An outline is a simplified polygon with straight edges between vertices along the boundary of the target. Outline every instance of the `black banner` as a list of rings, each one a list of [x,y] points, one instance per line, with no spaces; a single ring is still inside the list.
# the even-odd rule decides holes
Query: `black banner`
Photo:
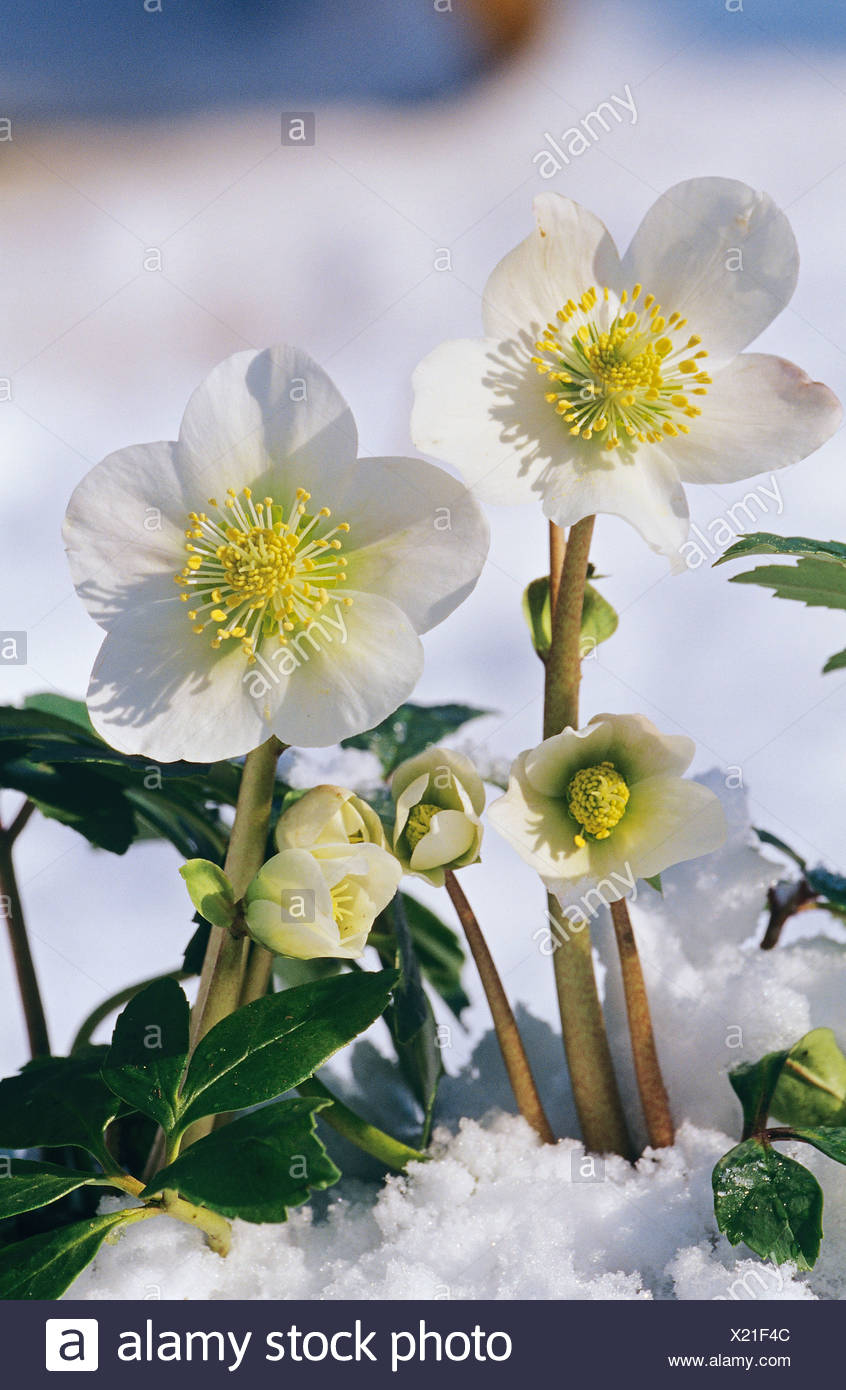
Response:
[[[832,1369],[842,1355],[843,1311],[837,1304],[725,1300],[704,1303],[636,1302],[373,1302],[114,1302],[0,1303],[4,1384],[55,1385],[54,1374],[67,1370],[89,1374],[112,1386],[217,1386],[325,1386],[330,1375],[334,1386],[529,1386],[542,1375],[552,1384],[576,1383],[602,1390],[619,1376],[634,1384],[667,1385],[707,1379],[709,1372],[772,1377],[782,1385]]]

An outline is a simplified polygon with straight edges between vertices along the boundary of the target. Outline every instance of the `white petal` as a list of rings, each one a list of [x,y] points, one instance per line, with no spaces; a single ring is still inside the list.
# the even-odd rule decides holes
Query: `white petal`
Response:
[[[704,347],[716,361],[726,361],[755,339],[788,302],[795,287],[798,270],[798,251],[788,220],[769,197],[738,181],[721,178],[699,178],[680,183],[663,194],[647,213],[623,259],[622,271],[627,284],[639,282],[658,299],[665,314],[675,311],[688,318],[688,331],[701,335]]]
[[[683,735],[664,735],[643,714],[625,715],[602,713],[590,719],[587,730],[598,724],[608,729],[608,756],[625,776],[629,785],[659,774],[673,774],[678,776],[687,770],[695,755],[695,745],[692,739]]]
[[[536,501],[541,494],[543,470],[553,458],[569,458],[573,451],[569,433],[544,397],[545,383],[529,360],[529,351],[521,344],[498,344],[493,338],[444,342],[419,364],[413,375],[415,398],[411,420],[411,436],[417,448],[456,466],[481,501],[506,504]]]
[[[369,926],[378,914],[386,908],[395,895],[402,877],[402,867],[393,855],[376,845],[365,845],[360,847],[363,852],[362,860],[351,873],[360,882],[370,904],[371,917]]]
[[[108,632],[95,664],[88,692],[88,709],[95,728],[107,742],[122,752],[145,755],[163,763],[182,759],[205,763],[244,755],[267,739],[272,731],[262,722],[261,710],[245,685],[246,661],[238,645],[231,652],[213,651],[206,636],[192,633],[184,606],[176,599],[135,609]]]
[[[378,592],[404,610],[418,632],[424,632],[445,619],[473,591],[487,556],[490,530],[482,510],[464,485],[442,470],[422,461],[402,458],[361,459],[344,477],[349,497],[333,492],[332,512],[351,521],[351,529],[344,545],[350,587]]]
[[[478,816],[483,811],[485,803],[484,785],[471,760],[454,749],[432,747],[400,764],[391,776],[391,792],[398,805],[410,807],[420,800],[429,800],[447,808],[453,800],[452,809],[472,809]],[[427,783],[433,776],[436,780],[436,791],[430,796],[424,796]],[[407,799],[411,783],[420,788],[411,800]],[[439,800],[438,794],[450,793],[449,800]]]
[[[580,876],[588,872],[590,864],[588,849],[575,846],[574,835],[579,828],[568,813],[563,799],[543,796],[529,782],[525,769],[525,755],[521,754],[512,766],[507,793],[493,802],[488,809],[488,817],[495,830],[507,840],[522,858],[544,878]]]
[[[393,842],[396,845],[406,825],[410,811],[424,796],[429,784],[429,774],[428,769],[416,777],[412,777],[412,781],[391,783],[392,793],[396,803],[396,815]]]
[[[535,748],[522,755],[526,777],[535,790],[547,797],[565,797],[569,781],[577,770],[604,761],[611,761],[631,787],[635,782],[660,774],[682,774],[691,763],[695,750],[694,741],[685,736],[663,735],[645,716],[602,713],[595,716],[578,732],[568,729],[545,740]]]
[[[591,212],[571,200],[553,192],[537,195],[534,201],[536,228],[527,238],[505,256],[489,277],[483,296],[483,318],[485,334],[502,342],[527,331],[533,336],[571,297],[577,299],[591,286],[617,286],[619,277],[619,257],[613,241],[603,223]]]
[[[284,345],[258,352],[241,352],[217,365],[189,399],[180,430],[180,443],[192,472],[207,495],[250,486],[260,495],[265,491],[284,504],[281,492],[286,486],[291,497],[298,486],[311,491],[317,505],[326,505],[338,474],[355,460],[357,445],[356,425],[346,403],[324,370],[303,351]]]
[[[578,731],[568,728],[546,739],[536,747],[521,754],[511,770],[511,776],[523,776],[535,791],[544,797],[559,798],[564,796],[570,780],[577,770],[608,758],[613,740],[613,727],[609,721],[600,725],[593,721],[589,725]]]
[[[352,793],[341,787],[326,784],[312,788],[285,811],[276,824],[275,841],[280,851],[290,848],[309,849],[320,841],[332,844],[346,841],[347,837],[343,822],[343,810]]]
[[[425,870],[454,863],[470,850],[476,838],[477,830],[476,823],[463,813],[458,811],[444,810],[433,816],[429,830],[418,842],[411,855],[410,866],[413,871]]]
[[[180,467],[177,445],[170,443],[153,443],[127,447],[110,455],[88,472],[71,495],[63,528],[73,584],[94,619],[106,628],[120,618],[130,603],[170,599],[175,595],[174,577],[185,561],[185,526],[196,499]]]
[[[697,782],[662,775],[647,779],[633,787],[631,798],[624,817],[612,836],[617,850],[638,877],[650,877],[673,865],[704,855],[720,847],[726,839],[726,822],[721,803],[714,793]]]
[[[782,358],[760,354],[742,354],[716,374],[706,396],[699,400],[704,413],[691,423],[690,433],[672,440],[672,456],[683,481],[698,483],[727,483],[796,463],[817,449],[836,431],[843,414],[837,398],[824,384],[812,381],[800,368]]]
[[[350,591],[352,606],[329,605],[307,629],[293,634],[286,647],[277,649],[269,661],[280,672],[293,662],[297,663],[272,697],[271,731],[286,743],[304,747],[326,746],[379,724],[408,697],[420,676],[423,663],[422,644],[404,613],[388,600],[377,595]]]
[[[654,446],[641,446],[634,455],[625,455],[622,450],[603,451],[582,444],[582,455],[577,461],[564,463],[548,471],[543,504],[544,514],[563,528],[596,513],[617,515],[632,525],[654,551],[667,557],[673,569],[681,572],[685,563],[678,550],[688,535],[689,513],[686,499],[674,463]]]

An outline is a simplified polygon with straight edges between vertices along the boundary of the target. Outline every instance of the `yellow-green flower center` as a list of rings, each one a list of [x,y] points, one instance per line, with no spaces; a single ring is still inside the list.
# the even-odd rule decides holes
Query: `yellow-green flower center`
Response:
[[[625,291],[618,297],[606,287],[600,292],[593,286],[561,308],[536,345],[537,356],[531,359],[551,387],[545,397],[569,426],[569,433],[608,449],[624,446],[627,450],[689,432],[687,420],[696,418],[702,410],[693,398],[706,395],[711,379],[701,366],[706,353],[698,336],[682,333],[688,321],[675,312],[665,317],[652,294],[642,295],[642,285],[635,285],[630,294]]]
[[[580,770],[572,777],[567,789],[567,798],[569,811],[585,833],[598,840],[606,839],[624,815],[630,796],[630,790],[625,780],[610,761],[603,762]],[[586,842],[583,834],[577,834],[574,838],[577,846],[584,847]]]
[[[350,531],[346,521],[327,528],[330,511],[326,506],[313,513],[306,512],[310,494],[299,488],[288,514],[269,497],[255,503],[248,487],[239,496],[230,488],[222,506],[213,497],[207,502],[211,512],[189,512],[186,539],[187,562],[174,580],[182,589],[180,599],[189,604],[188,617],[196,634],[209,633],[213,649],[233,639],[239,642],[251,664],[263,639],[272,638],[284,646],[290,633],[314,620],[329,601],[331,593],[347,579],[339,534]],[[344,596],[337,600],[348,607],[353,599]]]
[[[430,803],[419,803],[412,808],[409,814],[405,829],[405,835],[410,851],[413,852],[420,840],[429,832],[432,819],[443,808]]]

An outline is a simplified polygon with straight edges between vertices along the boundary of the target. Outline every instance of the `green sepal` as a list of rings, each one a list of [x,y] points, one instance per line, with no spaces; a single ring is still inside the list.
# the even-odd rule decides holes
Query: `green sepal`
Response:
[[[237,917],[237,909],[234,890],[223,869],[213,862],[203,859],[191,859],[181,866],[179,871],[185,882],[193,905],[205,920],[224,930],[231,928]]]

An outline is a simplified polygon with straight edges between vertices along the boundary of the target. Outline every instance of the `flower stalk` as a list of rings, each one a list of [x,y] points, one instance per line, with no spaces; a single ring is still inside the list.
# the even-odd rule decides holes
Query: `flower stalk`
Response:
[[[224,870],[232,886],[236,899],[242,898],[251,880],[261,867],[265,856],[278,759],[285,746],[274,735],[246,756]],[[197,999],[192,1013],[191,1052],[211,1029],[240,1006],[250,942],[243,931],[211,926]],[[215,1122],[213,1117],[205,1117],[190,1127],[183,1141],[185,1148],[211,1131]],[[151,1164],[158,1155],[154,1147]]]
[[[660,1067],[643,973],[626,901],[621,899],[609,905],[618,947],[637,1083],[650,1143],[653,1148],[669,1147],[674,1143],[675,1132],[666,1089]]]
[[[140,1220],[154,1215],[163,1214],[202,1231],[211,1249],[223,1258],[228,1254],[231,1244],[231,1225],[225,1218],[205,1207],[201,1207],[180,1198],[171,1192],[165,1192],[159,1200],[150,1200],[131,1215],[131,1220]],[[145,1188],[143,1183],[127,1174],[118,1174],[109,1172],[107,1176],[109,1184],[122,1190],[129,1195],[141,1199]]]
[[[513,1012],[491,954],[474,913],[453,871],[447,868],[445,875],[445,886],[461,923],[482,982],[490,1008],[498,1041],[513,1092],[520,1112],[544,1143],[554,1144],[556,1139],[543,1107]]]
[[[558,903],[551,893],[548,897],[548,915],[559,927],[553,960],[563,1039],[576,1107],[585,1144],[591,1150],[630,1156],[632,1150],[613,1066],[594,970],[589,932],[574,933],[566,929]],[[559,528],[550,526],[550,573],[551,643],[545,669],[543,734],[546,739],[567,727],[578,728],[578,705],[581,676],[581,623],[589,555],[595,518],[590,516],[572,526],[565,547]]]
[[[246,756],[224,870],[233,888],[236,899],[242,898],[250,882],[262,865],[265,855],[278,758],[286,746],[273,736]],[[249,942],[243,934],[212,926],[202,972],[200,986],[192,1017],[192,1051],[211,1028],[239,1006]]]
[[[15,872],[12,853],[13,844],[34,810],[34,804],[27,800],[9,827],[0,832],[0,911],[6,920],[14,964],[25,1019],[31,1058],[50,1055],[50,1045],[45,1012],[30,946],[20,893]]]

